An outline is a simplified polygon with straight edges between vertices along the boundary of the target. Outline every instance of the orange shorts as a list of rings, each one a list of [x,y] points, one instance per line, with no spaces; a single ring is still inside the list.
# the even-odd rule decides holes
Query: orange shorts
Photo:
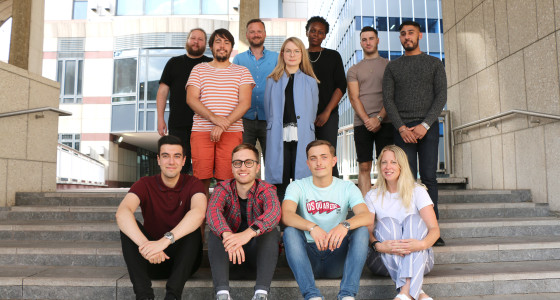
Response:
[[[242,136],[242,132],[223,132],[218,143],[210,141],[210,132],[192,132],[190,141],[191,143],[191,150],[193,171],[193,175],[199,179],[208,179],[214,177],[220,180],[224,180],[233,178],[231,162],[232,152],[235,147],[243,142]]]

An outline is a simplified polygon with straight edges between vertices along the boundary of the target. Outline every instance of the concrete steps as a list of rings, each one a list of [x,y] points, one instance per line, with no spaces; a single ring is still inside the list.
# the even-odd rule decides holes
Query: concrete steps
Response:
[[[126,266],[123,259],[120,241],[47,241],[25,240],[3,240],[0,246],[0,265],[79,266],[120,267]],[[560,236],[535,236],[533,237],[505,237],[448,239],[446,247],[438,247],[434,248],[436,264],[454,264],[498,262],[533,261],[551,260],[560,259]],[[278,262],[278,267],[288,267],[283,252]],[[209,267],[206,258],[203,263],[204,267]],[[207,257],[207,251],[205,247],[203,256]]]
[[[536,293],[560,293],[560,261],[541,261],[539,262],[519,262],[514,264],[501,262],[493,263],[449,264],[438,265],[424,280],[424,289],[435,298],[450,299],[447,297],[489,295],[502,295]],[[126,269],[122,267],[82,267],[2,266],[0,270],[0,292],[12,299],[22,298],[27,299],[135,299]],[[393,282],[389,278],[372,275],[365,270],[360,283],[360,291],[358,299],[391,299],[395,294]],[[278,268],[271,287],[271,299],[301,299],[298,288],[288,268]],[[203,268],[187,283],[183,295],[183,299],[213,299],[211,276],[209,268]],[[254,283],[249,280],[231,280],[232,296],[236,299],[250,299]],[[317,285],[328,299],[335,299],[341,280],[317,280]],[[163,297],[165,281],[153,281],[156,297]],[[510,299],[504,296],[497,299]]]
[[[126,193],[127,189],[94,190],[86,193],[67,192],[45,193],[18,193],[15,207],[0,210],[0,299],[135,299],[122,256],[118,229],[114,220],[115,209]],[[435,247],[436,266],[425,279],[424,289],[437,300],[442,299],[516,299],[520,294],[529,299],[560,299],[560,220],[550,213],[547,205],[532,203],[530,191],[482,191],[440,190],[440,228],[447,247]],[[395,294],[394,283],[388,278],[374,276],[367,270],[363,272],[358,299],[392,299]],[[282,254],[272,286],[271,299],[301,299],[297,285]],[[202,267],[187,284],[182,299],[213,299],[212,281],[205,249],[205,257]],[[251,299],[254,281],[236,277],[231,282],[233,299]],[[317,284],[328,300],[335,299],[341,280],[318,280]],[[153,281],[156,297],[163,298],[165,281]]]

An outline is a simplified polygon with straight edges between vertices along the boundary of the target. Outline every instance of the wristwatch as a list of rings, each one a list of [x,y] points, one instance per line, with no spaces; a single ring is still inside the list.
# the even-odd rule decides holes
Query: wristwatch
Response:
[[[258,237],[259,234],[260,235],[261,232],[259,227],[256,225],[254,224],[250,226],[250,229],[254,231]]]
[[[382,122],[383,121],[383,117],[382,117],[379,115],[376,116],[376,118],[380,121],[378,122]]]
[[[349,222],[345,221],[344,221],[340,223],[342,226],[349,230],[350,230],[350,226],[351,227]]]
[[[430,128],[430,127],[427,123],[423,122],[420,124],[427,130],[431,129]]]
[[[166,232],[164,235],[164,237],[170,240],[171,242],[172,245],[175,241],[173,233],[169,232]]]
[[[377,241],[372,242],[370,246],[374,251],[378,252],[376,248],[375,247],[376,244],[381,242],[379,240],[375,240]]]

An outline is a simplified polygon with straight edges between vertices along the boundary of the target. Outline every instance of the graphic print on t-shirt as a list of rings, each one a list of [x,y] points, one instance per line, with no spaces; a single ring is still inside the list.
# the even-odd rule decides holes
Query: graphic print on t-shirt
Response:
[[[335,210],[337,210],[336,213],[340,215],[341,209],[340,205],[337,204],[329,201],[317,201],[313,200],[309,201],[309,199],[306,204],[306,208],[308,213],[310,214],[323,213],[330,213]]]

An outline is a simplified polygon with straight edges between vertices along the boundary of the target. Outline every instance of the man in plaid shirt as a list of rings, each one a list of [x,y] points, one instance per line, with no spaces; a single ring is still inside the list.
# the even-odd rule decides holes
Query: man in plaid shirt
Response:
[[[231,300],[229,293],[229,269],[230,263],[246,266],[256,271],[256,277],[255,292],[253,300],[266,300],[278,258],[279,232],[276,228],[281,218],[281,209],[274,186],[256,178],[257,173],[260,168],[258,151],[253,145],[245,143],[235,147],[232,153],[232,168],[234,179],[219,182],[214,189],[207,211],[207,222],[211,232],[208,238],[208,252],[214,286],[217,294],[216,299],[221,300]],[[247,264],[242,264],[247,260]]]

